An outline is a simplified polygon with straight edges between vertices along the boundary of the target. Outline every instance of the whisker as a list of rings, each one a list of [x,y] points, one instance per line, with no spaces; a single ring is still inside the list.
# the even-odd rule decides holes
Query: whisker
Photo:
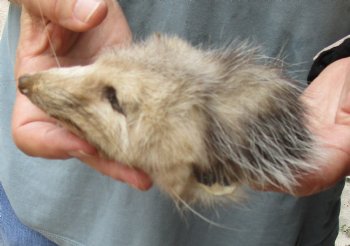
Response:
[[[181,202],[182,205],[196,216],[205,222],[206,222],[211,225],[219,228],[232,231],[236,231],[236,229],[220,224],[213,221],[207,218],[203,215],[197,211],[193,208],[179,196],[176,192],[172,191],[172,195],[180,202]]]
[[[47,24],[46,26],[44,15],[42,10],[41,5],[39,0],[37,0],[37,2],[41,17],[42,17],[42,21],[45,29],[45,33],[47,36],[50,48],[53,55],[56,63],[59,68],[61,68],[61,65],[58,59],[58,57],[55,48],[54,48],[52,40],[47,29]]]

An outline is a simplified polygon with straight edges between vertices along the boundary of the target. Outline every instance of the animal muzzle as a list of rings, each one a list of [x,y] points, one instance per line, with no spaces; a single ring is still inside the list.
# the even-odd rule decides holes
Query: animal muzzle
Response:
[[[34,84],[33,81],[32,76],[28,75],[22,75],[18,80],[18,88],[19,90],[23,95],[30,96],[31,92],[32,92],[33,84]]]

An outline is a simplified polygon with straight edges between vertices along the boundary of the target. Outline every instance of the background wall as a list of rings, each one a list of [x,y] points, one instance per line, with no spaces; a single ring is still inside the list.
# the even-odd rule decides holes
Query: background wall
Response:
[[[0,36],[1,36],[3,28],[4,22],[6,18],[8,7],[8,1],[6,0],[0,0]]]

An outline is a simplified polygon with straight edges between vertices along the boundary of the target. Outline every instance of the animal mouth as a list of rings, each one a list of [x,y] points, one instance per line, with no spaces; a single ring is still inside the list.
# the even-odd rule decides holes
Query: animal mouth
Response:
[[[52,117],[56,119],[62,126],[63,127],[67,129],[74,134],[80,138],[81,138],[87,141],[95,147],[101,155],[103,157],[111,159],[111,157],[97,144],[87,138],[88,134],[86,134],[84,130],[80,127],[73,121],[71,119],[55,115],[49,115]]]
[[[73,121],[71,119],[55,115],[49,115],[52,117],[58,120],[63,125],[75,134],[79,136],[80,137],[84,137],[85,135],[84,131]]]

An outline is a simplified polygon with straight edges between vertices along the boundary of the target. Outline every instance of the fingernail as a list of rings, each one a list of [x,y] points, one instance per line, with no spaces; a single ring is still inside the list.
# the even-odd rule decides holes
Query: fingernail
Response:
[[[141,175],[142,174],[138,172],[137,174],[133,175],[129,178],[128,182],[132,187],[141,191],[145,191],[149,189],[152,185],[152,182],[149,177],[145,174]]]
[[[142,189],[136,185],[132,183],[128,184],[134,189],[141,191],[143,191],[143,189]]]
[[[131,187],[140,191],[147,191],[151,186],[151,184],[147,184],[147,186],[143,184],[139,184],[129,183],[129,184]]]
[[[99,7],[103,2],[102,0],[77,0],[77,1],[74,8],[74,13],[77,18],[83,22],[88,22],[95,13]]]
[[[93,156],[83,151],[79,150],[76,151],[72,151],[67,153],[72,157],[79,158],[87,158]]]

